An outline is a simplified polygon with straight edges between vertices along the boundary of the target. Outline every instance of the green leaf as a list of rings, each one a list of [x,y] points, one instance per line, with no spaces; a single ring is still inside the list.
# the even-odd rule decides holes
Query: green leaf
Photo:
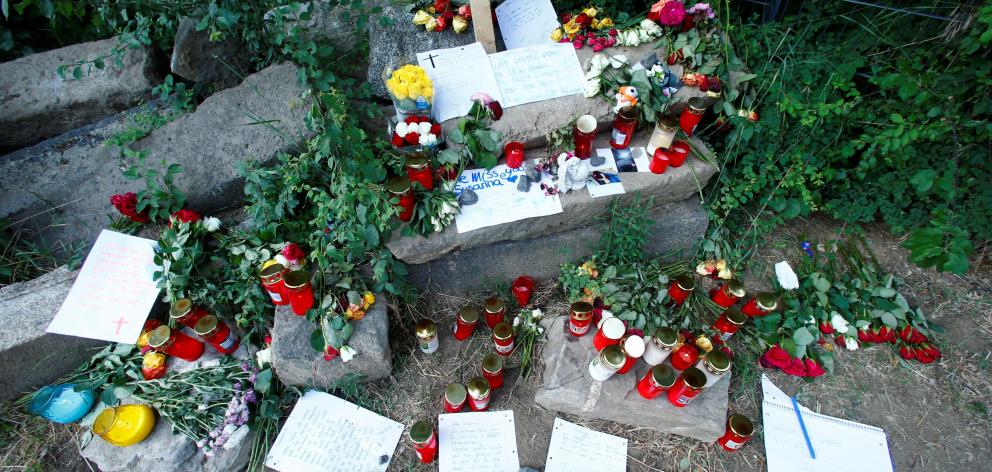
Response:
[[[101,401],[107,405],[115,405],[117,402],[117,398],[115,394],[114,388],[106,388],[102,393],[100,397]]]
[[[917,172],[910,178],[910,183],[912,183],[916,189],[918,193],[925,193],[933,186],[936,175],[935,171],[931,169],[925,169]]]
[[[457,144],[465,144],[465,139],[464,135],[463,130],[457,128],[448,132],[446,136],[448,140]]]
[[[884,312],[881,317],[882,322],[887,326],[894,329],[898,327],[898,322],[896,318],[892,313],[888,312]]]
[[[73,69],[72,75],[74,79],[79,80],[83,77],[83,75],[82,68],[79,66],[75,66]]]
[[[323,353],[325,349],[325,343],[323,333],[320,329],[315,329],[311,334],[309,340],[310,346],[316,351]]]
[[[268,394],[270,389],[273,375],[271,368],[267,368],[262,370],[257,374],[255,383],[254,388],[264,395]]]
[[[806,327],[801,327],[797,328],[792,337],[793,341],[798,345],[803,346],[813,343],[816,339],[809,331]]]

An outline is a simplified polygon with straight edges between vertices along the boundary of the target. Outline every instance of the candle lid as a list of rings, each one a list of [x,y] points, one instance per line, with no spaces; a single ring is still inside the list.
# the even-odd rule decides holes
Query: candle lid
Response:
[[[706,385],[707,378],[703,372],[697,368],[693,367],[688,367],[681,375],[684,382],[692,389],[699,390],[705,387]]]
[[[506,340],[512,338],[513,334],[513,330],[510,324],[504,322],[500,322],[494,326],[493,331],[493,335],[495,339],[502,340]]]
[[[606,347],[601,351],[600,356],[604,364],[613,369],[616,370],[620,369],[624,364],[626,360],[626,357],[620,347],[615,345],[611,345]]]
[[[762,310],[767,311],[772,311],[777,308],[778,300],[777,294],[773,292],[761,292],[756,297],[756,303]]]
[[[422,320],[416,323],[415,330],[416,336],[420,338],[429,338],[433,337],[436,333],[436,325],[433,321],[429,320]]]
[[[460,309],[458,313],[458,319],[465,323],[473,324],[476,323],[479,317],[479,311],[475,307],[469,306],[465,306]]]
[[[694,279],[689,275],[679,275],[675,280],[677,284],[682,290],[686,291],[690,291],[694,290]]]
[[[388,191],[392,194],[397,195],[403,195],[411,190],[411,184],[408,178],[404,177],[394,177],[387,182],[386,187]]]
[[[725,373],[730,370],[731,364],[731,359],[725,352],[717,350],[712,350],[704,355],[703,359],[705,368],[713,373],[720,374]]]
[[[622,106],[616,114],[626,120],[637,119],[639,114],[635,106]]]
[[[754,431],[753,424],[750,419],[743,415],[735,414],[728,417],[728,426],[733,433],[739,436],[748,437],[752,435]]]
[[[260,277],[265,278],[269,278],[282,273],[286,269],[283,265],[278,263],[274,263],[267,266],[261,269],[259,273]]]
[[[726,282],[726,290],[732,295],[737,298],[743,298],[746,294],[746,289],[743,283],[736,279],[732,279]]]
[[[575,318],[581,320],[590,319],[592,315],[593,307],[590,303],[581,301],[571,304],[571,311],[576,315]]]
[[[655,383],[663,388],[668,388],[675,384],[677,377],[674,370],[671,366],[664,364],[660,364],[653,367],[651,371],[651,374]]]
[[[645,344],[642,337],[635,335],[630,335],[621,340],[620,345],[622,346],[622,350],[625,355],[634,358],[639,358],[644,354],[645,348]]]
[[[704,112],[706,109],[706,102],[704,98],[700,97],[692,97],[687,101],[687,105],[689,109],[697,114]]]
[[[420,153],[416,153],[407,157],[405,162],[406,166],[412,169],[417,170],[422,170],[428,168],[429,164],[429,161],[425,154]]]
[[[677,118],[660,112],[656,115],[657,127],[667,132],[674,132],[678,130],[679,124]]]
[[[503,367],[503,362],[499,355],[492,353],[485,356],[482,361],[482,368],[486,373],[495,374],[501,371]]]
[[[615,317],[608,317],[601,320],[599,328],[608,339],[620,339],[626,331],[626,326],[622,319]]]
[[[490,393],[490,386],[487,380],[481,377],[475,377],[470,380],[467,388],[468,394],[477,399],[484,397]]]
[[[206,315],[199,319],[194,328],[194,332],[198,335],[203,336],[207,335],[214,331],[218,326],[219,321],[215,315]]]
[[[183,298],[176,301],[170,308],[170,318],[176,319],[181,318],[189,314],[193,309],[193,304],[191,300],[187,298]]]
[[[729,321],[733,324],[738,326],[742,325],[746,322],[747,318],[737,307],[731,306],[724,313]]]
[[[162,325],[149,332],[148,337],[148,345],[155,349],[168,343],[172,336],[171,329],[166,325]]]
[[[446,388],[444,396],[448,403],[456,406],[462,404],[466,398],[466,389],[461,383],[451,383]]]
[[[422,444],[427,442],[433,434],[433,428],[430,423],[421,420],[414,423],[411,427],[408,433],[410,439],[413,443]]]
[[[675,330],[669,327],[659,327],[655,332],[652,340],[654,344],[663,349],[672,349],[678,343],[678,336]]]
[[[310,282],[310,274],[306,271],[300,270],[288,273],[284,278],[286,287],[292,289],[298,289]]]
[[[485,310],[489,313],[496,313],[502,311],[504,308],[504,303],[500,298],[496,297],[489,297],[484,303]]]

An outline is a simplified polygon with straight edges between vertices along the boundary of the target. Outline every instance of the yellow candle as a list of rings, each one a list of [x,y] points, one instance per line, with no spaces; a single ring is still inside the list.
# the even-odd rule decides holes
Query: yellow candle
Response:
[[[132,404],[106,408],[98,415],[92,427],[93,433],[99,436],[112,445],[124,447],[136,444],[142,441],[150,434],[155,424],[155,417],[152,409],[146,405],[140,404]]]

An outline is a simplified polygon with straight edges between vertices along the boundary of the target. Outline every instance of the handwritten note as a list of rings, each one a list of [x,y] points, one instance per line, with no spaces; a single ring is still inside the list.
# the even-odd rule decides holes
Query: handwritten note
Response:
[[[599,472],[603,471],[622,472],[626,470],[628,440],[623,438],[596,431],[556,418],[553,428],[552,435],[545,466],[545,472]]]
[[[519,468],[513,411],[500,411],[498,412],[487,412],[444,414],[438,416],[439,462],[439,472],[517,472]]]
[[[462,173],[456,184],[455,193],[459,194],[467,189],[473,190],[478,196],[478,202],[472,205],[463,206],[455,221],[458,232],[463,233],[490,226],[518,221],[528,218],[551,215],[564,212],[558,195],[547,196],[540,187],[541,182],[531,182],[528,193],[517,190],[519,179],[525,176],[524,166],[513,170],[505,165],[499,165],[490,170],[481,169],[467,170]],[[542,182],[550,184],[550,179],[542,173]]]
[[[550,36],[553,30],[559,27],[557,15],[550,0],[506,0],[495,8],[497,19],[505,45],[510,50],[530,46],[551,43]]]
[[[574,48],[569,44],[548,44],[504,51],[489,56],[495,76],[495,80],[499,87],[503,98],[502,105],[507,108],[523,104],[547,100],[582,93],[584,89],[584,74]]]
[[[403,425],[329,394],[310,390],[297,403],[275,441],[265,461],[266,466],[282,472],[369,472],[386,470],[403,430]]]
[[[488,94],[497,101],[503,102],[489,59],[482,45],[477,42],[466,46],[428,51],[417,54],[418,64],[425,69],[434,86],[433,117],[440,122],[467,114],[472,104],[471,96],[479,92]]]
[[[142,327],[160,291],[151,277],[158,267],[153,264],[155,241],[107,230],[103,230],[96,240],[64,302],[48,327],[47,332],[124,343],[135,343]]]

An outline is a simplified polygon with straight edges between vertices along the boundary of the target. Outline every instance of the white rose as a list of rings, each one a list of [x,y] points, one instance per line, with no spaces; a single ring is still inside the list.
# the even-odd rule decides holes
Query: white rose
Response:
[[[290,266],[289,262],[287,258],[281,254],[277,254],[274,258],[275,261],[285,267],[289,267]]]
[[[615,69],[620,68],[628,64],[629,64],[629,59],[626,55],[621,54],[617,55],[611,56],[609,58],[610,66]]]
[[[781,261],[775,265],[776,276],[783,289],[788,290],[793,290],[799,288],[799,281],[797,276],[787,261]]]
[[[259,367],[262,368],[271,363],[271,348],[265,348],[267,349],[260,350],[256,352],[256,356]]]
[[[513,321],[513,326],[515,327],[519,325],[521,321],[521,318],[518,316],[516,316]]]
[[[351,360],[358,353],[354,349],[349,346],[345,345],[339,350],[339,354],[343,362],[347,362]]]
[[[408,125],[404,122],[400,121],[396,126],[395,131],[398,136],[403,137],[408,133]]]
[[[845,337],[845,346],[847,350],[853,351],[858,349],[858,342],[855,338],[849,337]]]
[[[637,46],[640,44],[639,40],[639,36],[636,30],[628,30],[624,35],[624,44],[622,45],[629,46]]]
[[[204,228],[209,232],[214,232],[220,229],[221,225],[221,220],[215,217],[205,217],[203,221]]]
[[[585,89],[583,94],[585,98],[590,98],[594,97],[598,95],[600,91],[602,86],[601,79],[597,78],[592,78],[594,79],[587,80],[585,85]]]
[[[608,65],[609,61],[606,57],[601,54],[596,54],[590,59],[589,66],[589,71],[586,76],[587,78],[591,78],[599,76],[602,72]]]
[[[646,43],[652,40],[652,36],[648,31],[644,29],[640,29],[639,31],[638,29],[638,38],[641,43]]]
[[[653,21],[649,19],[644,19],[640,24],[641,29],[645,31],[648,34],[653,36],[657,35],[661,32],[661,28],[658,24]]]
[[[849,324],[847,320],[842,317],[839,313],[833,311],[830,323],[834,330],[839,333],[846,333],[849,329]]]
[[[535,319],[541,319],[543,316],[543,311],[540,309],[536,309],[532,310],[532,317]]]
[[[426,146],[428,143],[428,135],[426,134],[420,134],[418,137],[418,143],[422,146]]]
[[[423,122],[419,123],[419,128],[418,132],[421,136],[426,135],[430,133],[431,125],[431,123],[427,122]]]
[[[433,145],[437,144],[438,140],[438,139],[437,135],[431,134],[428,135],[428,145]]]

